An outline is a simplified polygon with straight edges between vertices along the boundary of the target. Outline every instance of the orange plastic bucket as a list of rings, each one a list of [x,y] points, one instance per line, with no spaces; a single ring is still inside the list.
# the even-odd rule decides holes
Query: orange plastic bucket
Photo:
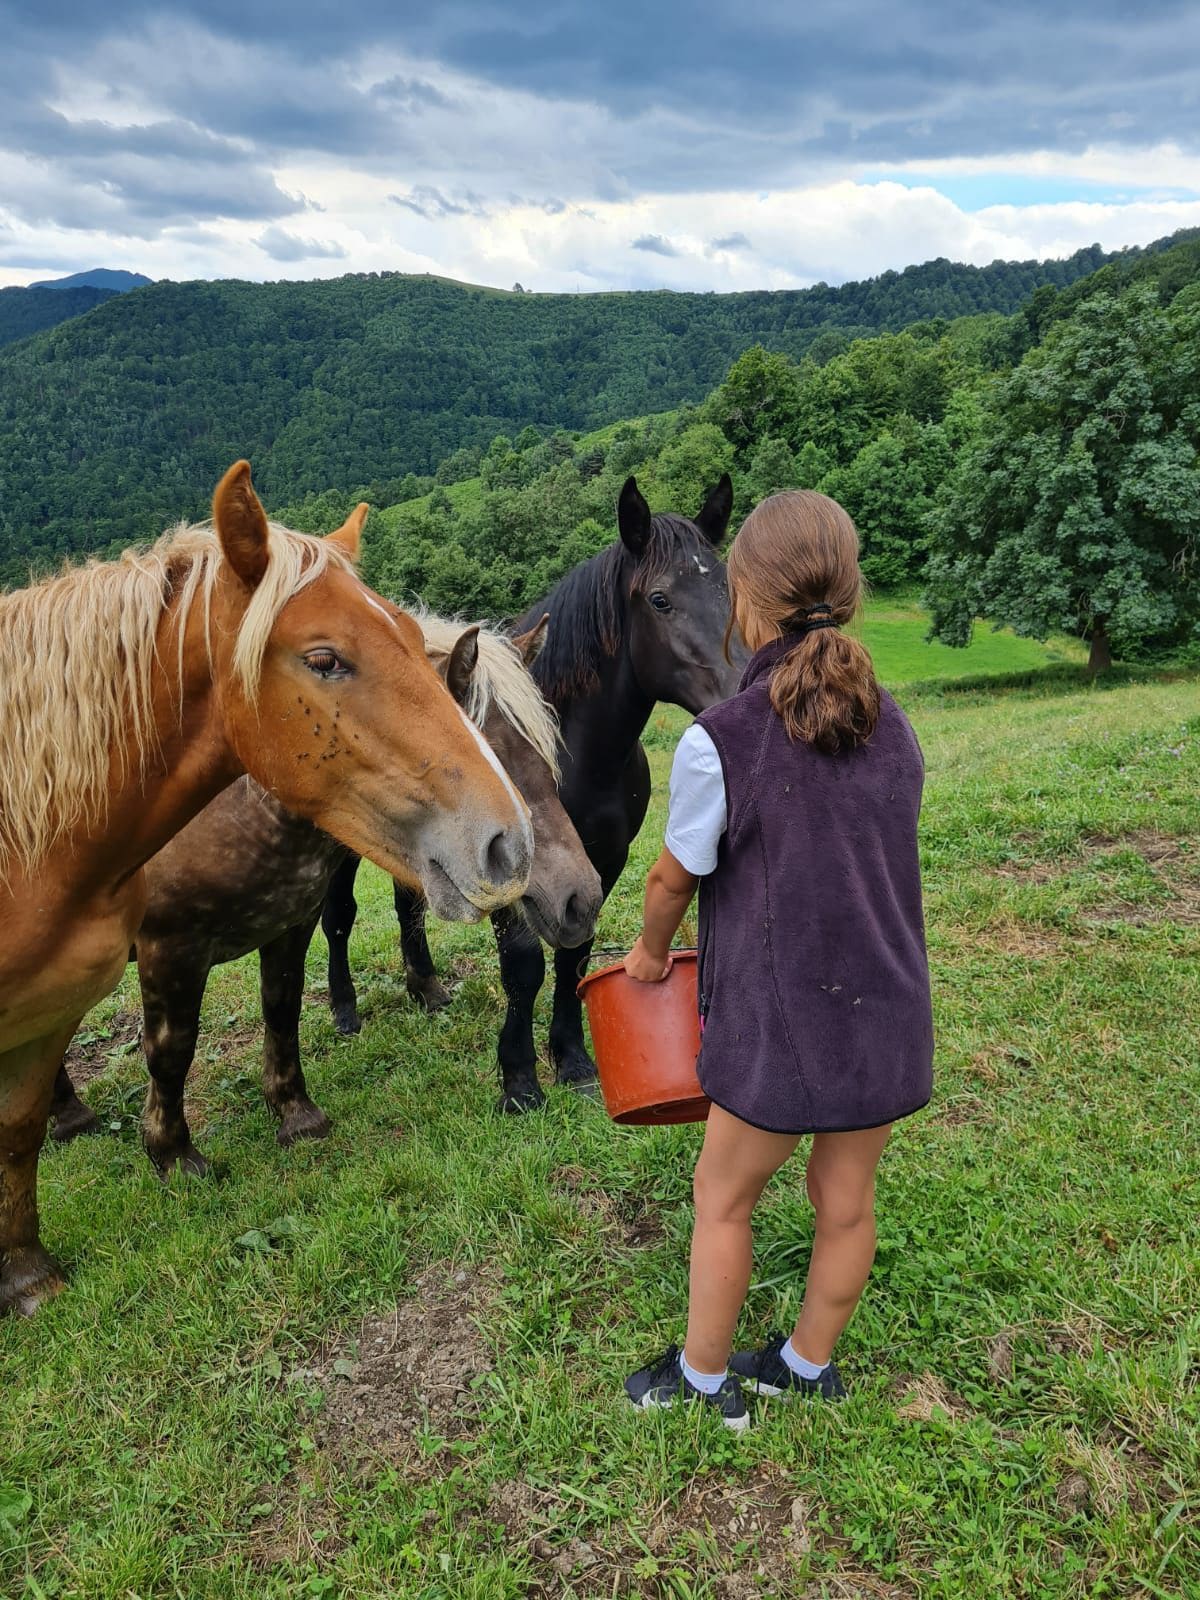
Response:
[[[627,976],[620,962],[584,977],[577,989],[586,1006],[605,1110],[615,1122],[631,1125],[669,1124],[705,1120],[711,1106],[697,1079],[696,1063],[700,1048],[697,985],[697,951],[673,950],[672,971],[661,983],[640,983]]]

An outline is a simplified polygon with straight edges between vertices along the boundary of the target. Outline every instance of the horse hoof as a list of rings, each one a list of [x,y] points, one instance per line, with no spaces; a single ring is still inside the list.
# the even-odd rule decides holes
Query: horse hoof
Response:
[[[0,1266],[0,1314],[9,1313],[26,1316],[32,1316],[40,1306],[60,1293],[66,1286],[64,1277],[56,1262],[38,1245],[10,1252],[4,1265]]]
[[[431,975],[425,978],[409,979],[406,985],[408,993],[428,1014],[433,1015],[451,1004],[451,995],[436,977]]]
[[[574,1078],[557,1080],[561,1086],[567,1088],[576,1095],[588,1099],[598,1099],[601,1093],[598,1075],[594,1074],[589,1078]]]
[[[505,1115],[521,1115],[540,1108],[545,1104],[546,1097],[539,1084],[535,1082],[531,1085],[505,1087],[498,1103],[498,1111]]]
[[[188,1178],[206,1179],[210,1170],[209,1163],[193,1145],[189,1144],[182,1149],[168,1152],[156,1153],[148,1149],[147,1153],[160,1179],[166,1183],[176,1171]]]
[[[81,1102],[77,1102],[57,1116],[50,1131],[50,1137],[57,1142],[64,1143],[71,1141],[78,1137],[95,1133],[100,1129],[101,1121],[96,1112]]]
[[[333,1021],[335,1029],[339,1034],[345,1037],[356,1035],[361,1032],[362,1024],[356,1007],[351,1005],[333,1007]]]
[[[283,1113],[276,1137],[279,1144],[286,1149],[301,1139],[324,1139],[330,1134],[332,1125],[326,1114],[317,1106],[310,1102],[291,1107]]]
[[[598,1074],[594,1062],[585,1054],[574,1055],[556,1062],[556,1082],[560,1085],[570,1087],[584,1093],[594,1093],[598,1086]]]

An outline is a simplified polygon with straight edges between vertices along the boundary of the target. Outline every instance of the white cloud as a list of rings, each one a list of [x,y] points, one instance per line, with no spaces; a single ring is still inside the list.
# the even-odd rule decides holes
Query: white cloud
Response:
[[[128,265],[158,277],[275,276],[267,257],[306,277],[381,270],[428,271],[489,284],[549,290],[645,287],[700,289],[785,288],[864,277],[938,256],[972,262],[1061,255],[1096,241],[1111,249],[1200,224],[1200,165],[1177,143],[1128,148],[1117,141],[1119,106],[1110,144],[884,164],[856,159],[856,134],[913,94],[865,102],[839,147],[840,100],[823,87],[811,92],[786,127],[723,116],[704,98],[613,109],[598,99],[512,87],[389,46],[306,58],[159,12],[132,29],[102,31],[87,52],[54,64],[51,94],[6,143],[0,114],[0,285],[95,264]],[[970,110],[969,86],[943,83],[930,105],[953,117]],[[985,198],[1027,203],[967,203],[962,181],[988,180]]]
[[[820,280],[837,283],[941,256],[974,263],[1064,255],[1096,241],[1108,249],[1149,241],[1183,227],[1200,226],[1200,199],[1000,205],[967,212],[932,186],[842,181],[755,195],[736,191],[657,195],[599,204],[566,203],[555,212],[539,202],[492,205],[484,217],[470,212],[421,215],[393,203],[394,179],[324,166],[282,168],[273,175],[283,191],[303,193],[320,211],[321,242],[248,223],[213,221],[202,227],[172,228],[143,239],[114,227],[42,228],[0,213],[0,283],[18,283],[78,264],[123,264],[157,276],[278,276],[263,264],[263,239],[285,242],[270,255],[303,263],[298,276],[329,276],[348,271],[432,272],[505,288],[517,279],[535,290],[663,287],[724,290],[801,287]],[[669,240],[670,255],[646,247],[645,240]],[[742,236],[737,248],[714,248],[714,236],[723,241]]]

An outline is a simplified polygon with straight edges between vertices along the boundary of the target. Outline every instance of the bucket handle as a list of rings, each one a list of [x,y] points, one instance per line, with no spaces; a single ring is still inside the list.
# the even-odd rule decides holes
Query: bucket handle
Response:
[[[596,947],[577,963],[576,970],[577,980],[581,982],[586,976],[588,964],[594,959],[601,958],[609,961],[622,960],[630,952],[620,947]],[[693,946],[672,947],[669,952],[671,956],[694,953],[697,948]]]
[[[623,960],[628,951],[619,947],[594,947],[589,953],[576,964],[576,979],[581,982],[586,975],[588,966],[591,961],[598,958],[610,961]]]

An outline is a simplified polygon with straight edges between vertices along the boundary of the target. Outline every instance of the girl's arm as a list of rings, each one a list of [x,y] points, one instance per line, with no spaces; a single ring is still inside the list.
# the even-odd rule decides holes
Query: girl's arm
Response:
[[[671,968],[670,945],[696,892],[698,877],[685,869],[669,849],[665,848],[647,877],[642,932],[625,961],[625,972],[638,981],[655,982],[664,980]]]

